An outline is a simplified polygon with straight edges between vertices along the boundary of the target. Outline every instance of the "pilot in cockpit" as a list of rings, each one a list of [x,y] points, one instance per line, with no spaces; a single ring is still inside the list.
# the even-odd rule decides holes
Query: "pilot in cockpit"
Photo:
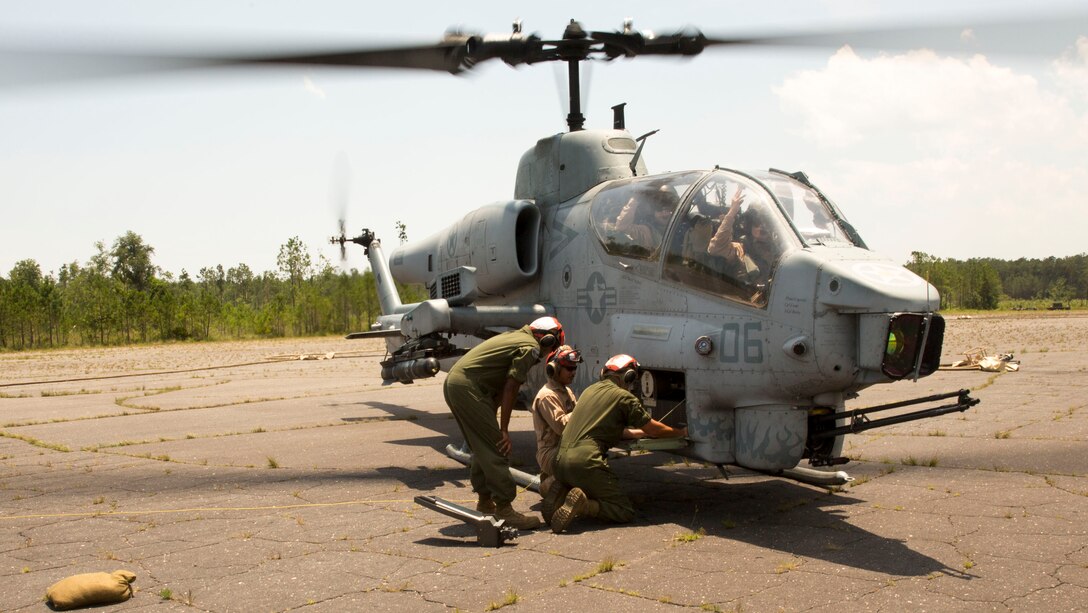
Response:
[[[744,196],[738,191],[731,203],[729,209],[707,246],[707,254],[721,257],[731,264],[736,278],[752,286],[763,287],[769,280],[772,268],[779,253],[773,234],[773,224],[767,217],[769,213],[762,202],[750,204],[745,211],[741,212]]]
[[[684,235],[681,253],[684,261],[711,269],[718,268],[713,260],[714,254],[708,250],[709,244],[719,230],[727,214],[724,202],[712,202],[704,195],[697,196],[688,219],[689,229]],[[743,189],[738,188],[732,198],[731,205],[738,210],[744,199]],[[719,192],[716,196],[724,200],[724,195]],[[735,220],[735,215],[730,219]]]
[[[652,252],[660,245],[672,215],[677,206],[679,199],[674,189],[669,184],[662,184],[655,189],[636,192],[628,200],[617,217],[613,226],[608,229],[622,236],[628,244],[636,245]]]

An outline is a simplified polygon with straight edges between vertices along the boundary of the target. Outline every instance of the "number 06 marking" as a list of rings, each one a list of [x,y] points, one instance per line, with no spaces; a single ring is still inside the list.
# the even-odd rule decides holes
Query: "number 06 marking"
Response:
[[[721,335],[719,361],[723,363],[739,363],[743,357],[744,363],[763,363],[762,337],[761,339],[762,322],[746,322],[742,327],[740,323],[728,323],[723,325]]]

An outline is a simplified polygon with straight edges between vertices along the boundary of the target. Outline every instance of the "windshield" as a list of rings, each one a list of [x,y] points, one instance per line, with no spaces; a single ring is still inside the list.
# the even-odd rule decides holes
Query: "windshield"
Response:
[[[768,192],[757,182],[739,174],[718,170],[692,191],[688,201],[681,209],[681,215],[669,242],[664,271],[666,278],[735,300],[762,307],[766,304],[775,269],[784,252],[800,244]]]
[[[592,214],[594,227],[607,253],[640,259],[651,260],[658,258],[665,233],[681,198],[691,185],[704,172],[685,172],[666,175],[617,181],[601,190],[593,199]]]
[[[855,244],[837,220],[842,218],[834,213],[828,203],[822,199],[816,191],[792,178],[775,172],[754,174],[770,189],[807,244],[850,246],[864,246]]]

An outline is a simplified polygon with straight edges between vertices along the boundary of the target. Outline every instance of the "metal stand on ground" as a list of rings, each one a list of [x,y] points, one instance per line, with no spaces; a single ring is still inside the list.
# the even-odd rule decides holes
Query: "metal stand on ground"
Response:
[[[434,496],[421,496],[414,499],[417,504],[464,522],[475,528],[479,546],[500,547],[504,541],[516,538],[518,532],[515,528],[504,525],[506,520],[499,520],[493,517]]]

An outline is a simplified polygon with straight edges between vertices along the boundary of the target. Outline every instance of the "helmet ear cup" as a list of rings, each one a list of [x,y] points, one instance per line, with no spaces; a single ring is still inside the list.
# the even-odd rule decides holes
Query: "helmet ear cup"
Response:
[[[539,339],[540,346],[544,349],[550,349],[556,347],[558,344],[558,340],[554,334],[546,334]]]
[[[557,372],[557,368],[554,360],[548,362],[545,366],[546,375],[550,378],[554,378]]]
[[[626,371],[623,375],[623,381],[626,385],[630,385],[634,383],[638,376],[636,369],[632,368]]]

